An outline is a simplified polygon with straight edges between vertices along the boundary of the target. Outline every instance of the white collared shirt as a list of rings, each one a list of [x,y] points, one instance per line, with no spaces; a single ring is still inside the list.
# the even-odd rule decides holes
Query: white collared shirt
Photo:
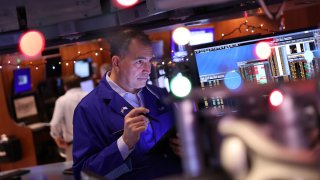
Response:
[[[126,91],[120,87],[114,82],[111,80],[109,76],[110,72],[108,72],[106,76],[106,79],[112,89],[116,92],[122,97],[130,104],[134,107],[140,107],[144,105],[142,99],[141,90],[137,91],[139,92],[135,94]]]
[[[110,79],[109,74],[110,76],[110,70],[107,74],[106,72],[106,80],[109,84],[111,88],[127,101],[130,104],[134,107],[139,107],[143,106],[142,96],[141,93],[141,89],[138,93],[134,94],[129,92],[127,92]],[[126,159],[131,152],[132,152],[134,148],[130,150],[129,149],[129,148],[125,143],[123,139],[123,136],[121,136],[117,141],[117,145],[120,152],[124,160],[125,159]]]
[[[73,88],[69,90],[65,93],[65,94],[61,96],[56,100],[55,105],[54,112],[52,118],[50,122],[50,133],[53,138],[61,137],[64,141],[68,142],[72,142],[73,140],[73,117],[74,111],[76,107],[83,97],[87,95],[88,93],[83,91],[81,88]]]

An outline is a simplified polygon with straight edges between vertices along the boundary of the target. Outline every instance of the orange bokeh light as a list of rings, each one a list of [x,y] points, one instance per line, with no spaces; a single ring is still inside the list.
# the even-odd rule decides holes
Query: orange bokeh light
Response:
[[[32,57],[33,56],[39,55],[43,50],[45,46],[45,39],[42,33],[38,31],[32,30],[27,32],[22,35],[19,41],[19,46],[20,50],[24,55]]]

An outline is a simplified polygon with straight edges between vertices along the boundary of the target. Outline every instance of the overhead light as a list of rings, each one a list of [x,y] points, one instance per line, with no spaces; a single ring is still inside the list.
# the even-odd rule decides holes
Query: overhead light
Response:
[[[140,1],[138,0],[113,0],[112,2],[114,3],[112,4],[118,8],[125,8],[130,7],[138,3]]]
[[[24,55],[32,57],[35,56],[40,55],[43,50],[45,46],[45,39],[43,35],[40,31],[32,30],[30,31],[28,31],[22,35],[19,41],[19,46],[20,50]]]
[[[178,27],[180,28],[176,28],[174,31],[173,30],[172,37],[176,44],[181,45],[185,45],[189,43],[191,38],[191,33],[188,28],[182,27]]]

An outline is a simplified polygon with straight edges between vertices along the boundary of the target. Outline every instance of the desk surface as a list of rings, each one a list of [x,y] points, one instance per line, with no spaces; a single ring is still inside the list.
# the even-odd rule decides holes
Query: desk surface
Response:
[[[73,175],[66,175],[61,172],[66,169],[72,167],[72,161],[69,161],[65,162],[55,163],[43,165],[25,168],[21,168],[23,169],[27,169],[31,171],[27,174],[21,176],[21,179],[24,180],[31,180],[35,179],[44,180],[72,180],[74,179]],[[5,172],[1,172],[0,175],[2,175],[8,172],[12,172],[11,171],[7,171]]]

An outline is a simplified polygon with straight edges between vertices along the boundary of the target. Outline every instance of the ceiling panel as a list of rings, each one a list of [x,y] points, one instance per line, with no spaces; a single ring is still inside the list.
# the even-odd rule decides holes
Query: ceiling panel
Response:
[[[54,24],[65,21],[80,19],[86,18],[102,14],[101,6],[99,0],[26,0],[26,8],[28,20],[28,27],[34,27]]]
[[[26,19],[29,28],[50,25],[55,24],[66,21],[81,19],[99,15],[103,14],[101,9],[100,0],[22,0],[0,0],[0,32],[10,31],[15,30],[19,30],[19,23],[17,13],[17,7],[24,7],[25,11],[26,17],[21,17]]]

